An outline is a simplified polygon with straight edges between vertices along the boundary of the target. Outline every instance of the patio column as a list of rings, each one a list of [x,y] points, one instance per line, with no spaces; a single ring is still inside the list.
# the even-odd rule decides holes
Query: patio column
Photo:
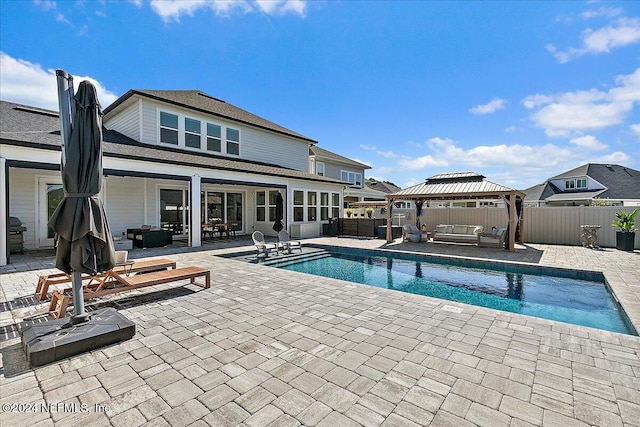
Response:
[[[393,199],[391,198],[387,198],[387,216],[386,237],[386,241],[387,243],[391,243],[393,241],[392,236],[392,211]]]
[[[6,163],[6,159],[0,157],[0,220],[0,267],[8,264],[8,249],[9,245],[8,238],[8,215],[9,217],[7,202],[8,204],[8,169]]]
[[[202,222],[201,217],[201,178],[198,174],[191,176],[190,189],[190,216],[190,228],[189,237],[192,247],[201,247],[201,226]]]

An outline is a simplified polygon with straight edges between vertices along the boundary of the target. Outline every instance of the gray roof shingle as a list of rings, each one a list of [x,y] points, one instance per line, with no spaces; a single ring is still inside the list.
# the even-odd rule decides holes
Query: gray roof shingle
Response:
[[[104,110],[105,117],[109,115],[120,105],[124,103],[133,96],[136,95],[172,104],[201,112],[247,124],[309,142],[315,144],[317,141],[272,122],[240,108],[198,90],[137,90],[131,89]]]
[[[313,155],[328,161],[345,164],[355,168],[362,169],[371,169],[371,166],[362,163],[348,158],[316,146],[311,146],[309,149],[309,154]]]

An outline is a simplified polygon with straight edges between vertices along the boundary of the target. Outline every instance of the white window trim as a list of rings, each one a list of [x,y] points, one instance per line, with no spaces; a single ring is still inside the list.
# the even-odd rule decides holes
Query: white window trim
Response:
[[[351,186],[357,187],[359,188],[363,188],[364,184],[363,183],[363,175],[362,173],[346,170],[341,170],[340,179],[346,182],[349,182]],[[354,178],[353,182],[349,180],[349,175],[353,175],[355,177]],[[343,180],[342,177],[343,174],[347,174],[347,180]],[[358,179],[361,182],[357,183]]]
[[[184,147],[185,149],[189,149],[197,151],[202,151],[203,145],[203,139],[202,135],[203,125],[203,121],[199,119],[198,119],[185,115],[183,119],[185,123],[184,124],[185,129],[184,130]],[[189,119],[194,121],[198,121],[200,124],[200,132],[198,133],[197,134],[186,130],[186,120]],[[192,135],[198,135],[200,140],[200,147],[196,148],[197,147],[191,147],[186,145],[186,136],[187,134]],[[179,141],[180,139],[180,133],[179,135]]]
[[[157,112],[157,123],[158,127],[157,140],[157,144],[161,146],[170,147],[181,147],[181,136],[185,132],[183,127],[181,132],[181,120],[180,114],[166,110],[158,109]],[[161,125],[161,114],[164,113],[172,115],[177,116],[178,120],[178,126],[177,130],[178,134],[178,140],[176,145],[169,143],[163,142],[161,139],[161,130],[164,128],[174,130],[176,129],[167,127]],[[184,136],[182,136],[182,145],[184,148]],[[183,122],[182,126],[184,126]]]
[[[243,131],[240,127],[224,125],[199,116],[175,111],[159,107],[156,114],[157,124],[157,135],[156,142],[158,146],[178,148],[194,152],[205,153],[212,153],[227,156],[233,158],[241,158],[242,154],[242,135]],[[161,113],[170,114],[178,117],[178,145],[167,143],[161,141],[161,129],[164,127],[160,125]],[[195,148],[186,146],[185,139],[186,132],[185,125],[185,119],[189,118],[200,122],[200,148]],[[207,123],[221,127],[220,143],[221,147],[221,152],[207,150],[207,131],[206,127]],[[238,131],[238,141],[227,140],[227,129]],[[227,148],[228,143],[238,144],[238,154],[232,154],[228,153]]]
[[[323,176],[327,175],[326,174],[326,170],[325,163],[316,161],[315,164],[315,171],[316,175]]]
[[[334,207],[338,209],[338,214],[340,214],[343,201],[340,193],[334,190],[326,189],[313,189],[293,188],[291,193],[292,223],[327,223],[329,219],[334,218],[332,217]],[[294,194],[297,190],[303,192],[303,205],[297,205],[293,204]],[[293,213],[295,208],[303,208],[303,221],[296,221]],[[321,220],[321,207],[329,207],[329,218],[326,220]],[[315,206],[316,210],[316,220],[314,221],[309,220],[308,213],[308,209]],[[308,204],[308,193],[316,193],[316,205],[313,206]],[[321,205],[321,193],[328,193],[329,197],[329,205]],[[333,205],[333,194],[338,194],[338,205]]]

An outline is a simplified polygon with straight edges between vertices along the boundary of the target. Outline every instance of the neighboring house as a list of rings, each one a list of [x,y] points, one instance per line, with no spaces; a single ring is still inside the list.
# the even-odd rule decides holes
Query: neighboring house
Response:
[[[619,165],[589,163],[553,177],[543,183],[524,190],[526,197],[525,206],[543,207],[592,205],[594,200],[601,200],[613,206],[640,206],[640,171]]]
[[[104,133],[103,156],[104,177],[102,195],[113,235],[121,236],[126,230],[146,224],[171,230],[177,239],[187,239],[192,246],[201,245],[201,224],[213,221],[238,223],[239,233],[251,233],[256,230],[273,235],[276,196],[280,191],[285,201],[285,225],[292,235],[300,237],[319,236],[323,224],[331,217],[340,216],[344,184],[341,179],[309,173],[309,149],[316,141],[198,91],[169,91],[131,90],[105,109],[103,119]],[[57,112],[0,101],[0,218],[0,241],[6,243],[8,234],[6,217],[16,216],[26,225],[25,248],[30,249],[53,247],[53,236],[46,223],[62,195],[60,168],[61,147],[60,122]],[[0,247],[0,265],[6,261],[7,249],[4,243]]]
[[[364,176],[365,170],[372,168],[367,165],[318,147],[314,145],[309,147],[309,171],[314,174],[321,176],[337,179],[341,181],[345,184],[344,191],[344,207],[348,207],[351,203],[377,199],[384,200],[384,194],[379,191],[371,189],[365,185],[365,180]]]

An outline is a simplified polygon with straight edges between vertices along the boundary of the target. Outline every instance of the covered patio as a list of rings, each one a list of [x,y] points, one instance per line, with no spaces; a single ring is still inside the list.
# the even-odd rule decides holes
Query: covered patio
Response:
[[[485,176],[474,172],[462,172],[458,173],[448,173],[435,175],[426,179],[424,183],[416,185],[386,196],[387,206],[387,232],[386,237],[387,243],[392,243],[391,229],[393,204],[400,200],[410,200],[415,203],[419,219],[421,210],[425,202],[453,200],[494,200],[499,199],[503,200],[507,208],[508,230],[508,250],[512,253],[515,249],[516,236],[520,244],[524,243],[523,225],[524,221],[523,214],[523,208],[524,193],[487,180]]]

